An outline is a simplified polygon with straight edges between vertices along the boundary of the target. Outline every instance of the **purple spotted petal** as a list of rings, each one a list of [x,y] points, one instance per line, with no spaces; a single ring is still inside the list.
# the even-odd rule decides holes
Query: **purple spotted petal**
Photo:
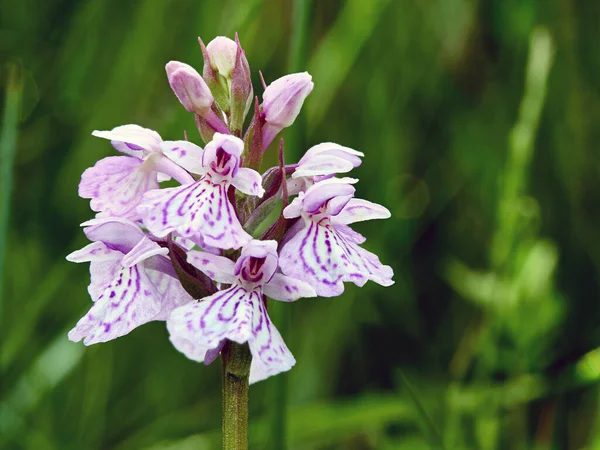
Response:
[[[117,127],[109,131],[101,131],[95,130],[92,134],[93,136],[111,140],[111,142],[115,149],[128,155],[140,157],[149,152],[160,152],[159,146],[162,140],[159,134],[155,131],[136,125],[130,124]]]
[[[73,262],[91,262],[90,267],[91,282],[87,289],[91,298],[94,302],[101,296],[105,289],[115,277],[121,267],[120,263],[123,257],[123,253],[119,251],[109,247],[104,242],[94,242],[79,250],[74,252],[67,256],[67,260]]]
[[[268,317],[263,301],[260,289],[248,292],[240,286],[235,285],[226,290],[217,292],[211,296],[176,309],[166,321],[171,340],[177,349],[193,360],[201,361],[215,354],[210,350],[219,348],[224,338],[240,343],[248,342],[253,357],[250,376],[250,383],[259,381],[270,376],[289,369],[294,365],[295,361],[278,332]]]
[[[149,190],[158,188],[157,174],[153,171],[144,170],[143,161],[135,157],[116,156],[102,159],[94,166],[85,170],[82,176],[79,186],[79,195],[83,198],[90,198],[92,210],[102,212],[111,216],[135,219],[137,217],[136,208],[139,204],[144,193]]]
[[[278,330],[275,328],[268,315],[263,300],[254,302],[254,311],[252,325],[252,333],[253,337],[249,342],[249,347],[253,357],[250,372],[249,382],[252,384],[265,379],[276,374],[290,370],[295,364],[295,359],[286,345]]]
[[[316,292],[308,283],[280,274],[274,274],[271,280],[262,288],[265,295],[273,299],[288,302],[294,301],[300,298],[316,297]]]
[[[366,238],[361,234],[357,232],[350,227],[346,225],[340,225],[336,224],[335,227],[336,231],[348,241],[357,244],[361,244],[365,242]]]
[[[345,206],[341,212],[341,213],[331,220],[336,224],[349,224],[361,221],[377,219],[385,219],[391,217],[391,214],[389,210],[381,205],[373,203],[369,201],[361,199],[351,199]]]
[[[221,283],[232,284],[235,282],[234,269],[234,263],[230,259],[205,252],[195,251],[189,251],[187,257],[187,261],[205,274],[213,280]]]
[[[203,174],[205,170],[202,165],[202,161],[203,149],[200,147],[188,141],[165,141],[161,143],[161,149],[164,155],[177,164],[190,172],[198,174]]]
[[[253,302],[261,301],[260,291],[248,292],[241,287],[235,285],[226,290],[220,291],[199,301],[175,309],[167,321],[167,327],[172,339],[184,339],[207,349],[216,348],[223,339],[228,339],[240,343],[247,342],[252,336],[252,330],[251,326],[254,312]]]
[[[280,266],[284,274],[305,281],[315,288],[318,295],[328,297],[340,295],[344,289],[343,282],[353,282],[359,286],[364,285],[368,278],[386,287],[394,283],[391,279],[393,272],[391,268],[380,263],[377,256],[359,247],[342,233],[338,232],[333,225],[324,220],[318,223],[307,220],[304,228],[295,235],[283,246],[280,256]]]
[[[167,320],[173,310],[181,306],[185,305],[194,301],[193,299],[182,286],[175,274],[167,274],[162,271],[146,269],[146,272],[162,298],[161,307],[160,311],[152,320]]]
[[[261,197],[264,195],[265,191],[262,185],[262,176],[257,172],[248,168],[239,168],[235,177],[231,181],[232,185],[239,191],[248,195]]]
[[[180,187],[150,191],[145,194],[144,199],[138,210],[142,217],[147,228],[156,236],[163,237],[174,231],[183,237],[201,236],[207,245],[225,249],[233,248],[238,249],[252,238],[243,229],[227,196],[227,184],[213,184],[208,176],[197,182]]]
[[[161,311],[161,298],[160,294],[146,273],[142,265],[136,265],[128,268],[123,267],[93,305],[89,312],[85,315],[69,333],[69,339],[76,342],[83,339],[85,345],[89,345],[108,341],[127,334],[135,328],[151,320]]]

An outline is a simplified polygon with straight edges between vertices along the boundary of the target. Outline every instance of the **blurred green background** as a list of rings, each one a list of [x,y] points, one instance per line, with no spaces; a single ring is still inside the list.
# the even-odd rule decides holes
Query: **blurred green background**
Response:
[[[597,142],[600,137],[600,3],[595,0],[364,0],[330,1],[0,0],[0,59],[4,109],[0,140],[0,254],[4,254],[0,339],[0,449],[212,449],[220,446],[220,364],[205,367],[187,360],[169,344],[164,323],[153,322],[116,341],[87,348],[67,341],[66,333],[89,308],[87,264],[67,264],[65,255],[86,244],[78,225],[92,216],[87,201],[76,196],[80,174],[98,159],[116,153],[106,141],[91,137],[90,132],[133,122],[156,130],[166,139],[181,139],[184,128],[200,144],[192,117],[181,107],[167,83],[163,65],[173,59],[203,67],[196,35],[208,42],[217,35],[239,36],[250,63],[256,92],[260,94],[259,69],[269,82],[291,71],[309,70],[316,85],[295,128],[286,131],[288,162],[297,160],[308,146],[330,140],[365,152],[364,164],[354,171],[359,196],[388,206],[394,218],[356,226],[368,239],[365,246],[394,268],[396,284],[388,289],[369,282],[362,290],[350,284],[341,298],[303,300],[273,312],[298,363],[289,374],[250,387],[251,448],[278,448],[284,435],[289,449],[600,449],[600,317],[598,276],[600,271],[600,192]],[[287,421],[280,419],[286,401]]]

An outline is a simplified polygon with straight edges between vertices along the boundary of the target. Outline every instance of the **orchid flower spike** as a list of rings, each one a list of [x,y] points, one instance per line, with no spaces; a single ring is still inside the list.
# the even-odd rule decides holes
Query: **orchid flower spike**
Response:
[[[177,232],[180,236],[190,238],[201,237],[206,245],[224,249],[238,249],[251,240],[251,236],[243,229],[227,194],[229,187],[233,186],[244,194],[261,197],[264,193],[261,176],[255,170],[240,167],[240,159],[244,146],[242,140],[233,136],[216,133],[212,141],[207,144],[200,160],[196,160],[196,164],[187,166],[189,171],[202,175],[198,181],[180,187],[155,190],[146,193],[138,211],[143,218],[144,223],[153,234],[159,237],[164,237],[171,232]]]
[[[310,148],[299,161],[291,178],[288,182],[288,191],[290,195],[297,194],[311,186],[315,183],[332,177],[337,174],[346,173],[361,165],[361,157],[365,157],[363,153],[334,143],[321,143]]]
[[[101,216],[114,217],[121,217],[133,220],[138,218],[136,210],[145,191],[159,188],[158,182],[174,178],[182,184],[193,182],[193,178],[179,165],[182,158],[171,150],[169,143],[164,143],[159,134],[152,130],[135,125],[125,125],[117,127],[110,131],[94,131],[91,135],[110,140],[114,148],[129,156],[113,156],[104,158],[83,172],[79,186],[79,195],[83,198],[90,198],[92,210],[99,212]],[[202,152],[200,148],[188,142],[190,150]]]
[[[280,266],[284,274],[307,282],[314,288],[319,296],[328,297],[340,295],[344,290],[343,282],[352,282],[362,287],[368,279],[385,286],[393,285],[393,271],[391,267],[382,265],[377,256],[358,246],[366,239],[346,225],[359,221],[389,218],[391,213],[383,206],[364,200],[353,198],[355,190],[351,183],[357,180],[332,178],[314,184],[305,192],[301,192],[283,212],[284,217],[290,219],[301,216],[300,229],[292,229],[292,234],[282,248],[280,255]]]
[[[299,114],[305,100],[312,90],[314,86],[311,75],[306,72],[283,76],[271,83],[265,90],[263,94],[262,112],[264,115],[265,123],[262,130],[262,147],[264,151],[280,131],[284,128],[291,126]]]
[[[294,301],[302,297],[313,297],[317,294],[308,284],[278,273],[277,242],[252,240],[243,247],[240,257],[235,263],[226,258],[198,251],[189,252],[187,261],[214,280],[232,286],[199,301],[182,306],[174,310],[167,321],[170,338],[175,347],[189,358],[201,362],[216,357],[213,350],[220,350],[222,342],[226,339],[240,343],[248,342],[253,357],[250,372],[250,384],[289,369],[295,364],[295,360],[279,333],[270,320],[266,310],[263,295],[286,302]]]
[[[84,223],[86,236],[93,242],[82,249],[74,252],[67,256],[67,260],[74,262],[90,262],[91,281],[88,290],[94,304],[88,312],[69,333],[69,339],[75,342],[84,339],[85,346],[108,341],[127,334],[140,325],[153,320],[165,320],[174,308],[192,301],[179,282],[167,256],[168,250],[150,239],[132,222],[125,219],[108,218],[106,219],[94,219]]]

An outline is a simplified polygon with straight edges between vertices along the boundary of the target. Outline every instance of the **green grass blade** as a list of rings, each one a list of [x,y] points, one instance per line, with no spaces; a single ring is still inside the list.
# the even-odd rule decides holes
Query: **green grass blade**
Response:
[[[13,168],[18,132],[18,127],[22,90],[22,81],[20,69],[16,64],[8,64],[8,77],[6,89],[6,97],[3,118],[3,123],[0,138],[0,319],[2,316],[2,307],[3,285],[6,250],[10,209],[10,201],[12,190]]]

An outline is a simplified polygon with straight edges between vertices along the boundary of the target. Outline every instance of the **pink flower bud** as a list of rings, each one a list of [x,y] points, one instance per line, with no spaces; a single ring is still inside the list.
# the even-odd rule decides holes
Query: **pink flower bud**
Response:
[[[236,42],[226,37],[220,36],[214,39],[208,44],[206,48],[209,58],[211,67],[223,77],[227,79],[231,78],[232,73],[235,66],[236,60],[237,46]]]
[[[282,129],[291,125],[298,115],[305,99],[309,95],[313,88],[312,77],[306,72],[301,73],[290,74],[276,80],[267,87],[263,95],[263,101],[262,108],[267,124]]]
[[[212,93],[206,83],[195,69],[188,65],[177,61],[170,61],[166,66],[166,70],[169,82],[171,87],[181,103],[189,112],[194,112],[202,116],[208,114],[211,110],[214,100]]]

